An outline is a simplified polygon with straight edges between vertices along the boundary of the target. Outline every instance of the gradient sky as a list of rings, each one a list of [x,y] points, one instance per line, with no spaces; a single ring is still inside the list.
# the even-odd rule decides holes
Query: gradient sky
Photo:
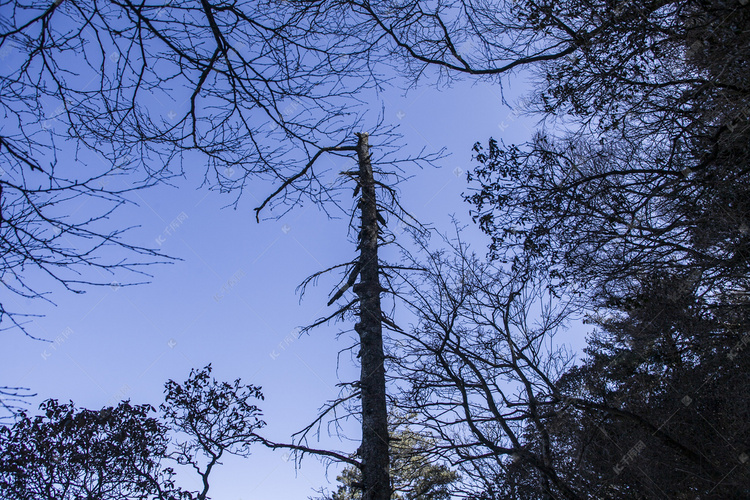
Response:
[[[44,398],[71,400],[81,407],[97,409],[127,398],[136,403],[160,404],[165,380],[185,380],[191,368],[213,363],[215,378],[228,381],[240,376],[246,384],[262,385],[266,400],[262,404],[268,438],[284,441],[315,418],[319,407],[338,394],[337,381],[356,379],[359,370],[348,353],[341,356],[337,374],[337,352],[348,345],[345,339],[336,340],[336,333],[351,329],[349,324],[330,324],[300,337],[296,329],[333,310],[325,306],[333,279],[323,279],[300,303],[294,289],[308,275],[354,257],[354,247],[347,235],[347,218],[332,220],[310,203],[296,208],[281,219],[256,223],[253,211],[258,199],[272,191],[272,185],[257,181],[235,209],[221,209],[232,199],[199,187],[200,174],[176,182],[177,187],[161,186],[133,194],[132,200],[140,205],[119,211],[111,224],[141,226],[128,233],[130,243],[158,247],[182,261],[150,268],[150,285],[93,288],[81,296],[50,289],[55,308],[39,302],[9,300],[9,307],[46,316],[27,325],[30,335],[51,340],[52,344],[33,340],[16,330],[5,331],[0,338],[0,384],[29,387],[38,394],[28,407],[33,411]],[[413,172],[414,178],[401,185],[401,203],[421,221],[444,231],[451,231],[450,214],[469,224],[468,207],[459,197],[466,188],[465,171],[471,167],[471,145],[492,136],[512,143],[529,138],[529,121],[517,117],[501,101],[499,85],[459,83],[442,92],[423,85],[405,96],[395,89],[382,95],[386,121],[397,125],[404,136],[405,153],[427,147],[429,152],[445,147],[451,156],[432,169]],[[210,496],[215,499],[251,500],[306,498],[321,486],[335,487],[327,482],[324,468],[314,457],[306,458],[298,471],[282,451],[272,452],[258,446],[250,459],[228,459],[215,473]],[[358,444],[327,438],[324,431],[320,445],[351,452]],[[471,225],[465,236],[481,255],[487,240]],[[355,161],[335,158],[331,166],[338,170],[353,166]],[[328,481],[334,483],[338,467],[329,469]],[[352,437],[357,438],[357,424],[352,423]]]

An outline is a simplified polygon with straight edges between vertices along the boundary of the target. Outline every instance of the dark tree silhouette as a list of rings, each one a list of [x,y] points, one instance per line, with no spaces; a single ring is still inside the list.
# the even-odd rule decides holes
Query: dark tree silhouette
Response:
[[[600,304],[617,304],[630,300],[639,280],[654,273],[668,272],[686,288],[746,291],[749,215],[747,203],[748,177],[747,162],[749,89],[743,67],[747,58],[747,7],[734,2],[642,4],[631,2],[602,16],[614,23],[571,56],[538,67],[538,88],[529,108],[550,116],[564,116],[565,125],[560,132],[541,131],[530,144],[517,146],[491,141],[488,148],[477,145],[475,149],[480,166],[470,176],[478,189],[467,198],[475,205],[475,218],[493,238],[492,250],[497,258],[510,258],[520,250],[550,267],[563,284],[572,279]],[[574,14],[583,19],[595,10]]]
[[[0,494],[7,500],[32,500],[94,498],[105,500],[132,498],[167,500],[191,499],[191,495],[176,487],[173,480],[174,471],[164,465],[168,444],[167,427],[151,415],[153,408],[147,405],[134,406],[127,402],[97,411],[76,408],[73,404],[61,404],[54,400],[48,400],[39,407],[43,414],[34,418],[21,413],[15,425],[0,427]]]
[[[165,385],[165,401],[160,407],[163,422],[176,434],[173,439],[174,451],[169,455],[181,465],[189,465],[199,474],[203,487],[194,497],[198,500],[206,500],[210,486],[209,481],[211,472],[225,454],[250,456],[250,446],[259,440],[255,432],[266,425],[260,418],[263,412],[253,403],[264,398],[260,387],[242,384],[240,378],[230,382],[217,382],[211,375],[212,369],[210,364],[204,368],[192,370],[187,380],[181,384],[170,379]]]
[[[590,320],[608,332],[610,327],[638,329],[659,320],[658,350],[638,344],[635,359],[669,356],[696,367],[697,359],[716,378],[727,362],[722,356],[743,352],[747,333],[748,253],[748,102],[747,71],[748,4],[733,1],[685,2],[418,2],[347,2],[351,14],[344,24],[325,26],[340,40],[361,40],[392,55],[417,82],[437,72],[444,78],[468,76],[492,79],[525,68],[534,76],[535,91],[523,109],[547,120],[539,134],[528,145],[510,146],[491,141],[488,149],[477,148],[476,192],[470,196],[478,223],[493,237],[492,256],[551,279],[545,286],[562,297],[572,297],[591,313]],[[518,493],[530,498],[559,495],[624,497],[637,490],[648,498],[659,493],[634,486],[641,478],[622,467],[642,456],[645,464],[664,463],[664,472],[683,463],[702,477],[679,485],[665,473],[666,486],[679,494],[720,495],[717,470],[733,470],[725,454],[745,446],[743,426],[715,434],[733,438],[729,447],[715,444],[711,457],[696,452],[696,440],[648,414],[649,406],[637,403],[651,391],[643,386],[626,396],[633,400],[629,406],[573,383],[570,395],[560,391],[557,378],[547,375],[538,398],[532,394],[518,406],[528,419],[517,428],[518,447],[526,451],[511,466],[501,461],[494,468],[481,462],[475,477],[492,485],[497,478],[513,479]],[[621,450],[611,442],[600,464],[615,464],[617,478],[587,477],[569,471],[566,452],[553,445],[591,437],[591,426],[580,434],[558,435],[551,427],[556,411],[567,412],[571,415],[618,420],[624,437],[649,434],[650,452],[639,445]],[[457,385],[479,391],[477,411],[491,411],[492,403],[483,400],[494,387],[492,377],[465,383],[475,354],[492,340],[486,339],[452,364],[467,369],[455,380],[442,380],[448,392]],[[669,381],[701,393],[701,411],[722,406],[701,389],[687,369]],[[711,332],[709,352],[680,347],[680,343],[698,341],[704,328]],[[453,310],[458,300],[435,301],[444,307],[425,308],[432,314]],[[680,309],[688,308],[697,328],[683,328]],[[728,391],[746,376],[742,371],[723,380]],[[734,487],[743,480],[738,470],[725,494],[744,494]],[[741,422],[744,405],[738,404],[726,422]],[[450,450],[476,450],[472,443],[456,440]],[[533,355],[528,367],[533,374],[543,373]],[[435,320],[439,331],[451,331],[451,322]],[[632,314],[622,325],[609,315]],[[480,444],[498,447],[495,433]],[[606,341],[618,346],[635,333]],[[315,2],[321,12],[339,2]],[[463,330],[454,343],[465,347]],[[607,359],[610,344],[596,355]],[[666,302],[657,295],[669,290]],[[531,470],[535,476],[517,480]],[[694,429],[686,419],[683,430]]]
[[[181,383],[170,380],[165,385],[165,402],[160,406],[161,416],[149,405],[133,405],[128,401],[97,411],[77,408],[71,403],[62,405],[55,400],[46,400],[40,407],[41,415],[32,417],[22,411],[13,425],[0,427],[0,495],[7,500],[75,500],[79,499],[116,500],[131,498],[146,500],[205,500],[208,496],[210,475],[224,454],[250,456],[250,445],[261,439],[254,433],[264,426],[259,408],[253,402],[264,399],[259,387],[244,384],[238,379],[231,383],[217,381],[211,377],[211,365],[192,370],[187,380]],[[194,492],[182,489],[177,484],[173,466],[190,466],[200,477],[203,489]]]
[[[579,308],[574,301],[561,301],[534,269],[515,264],[484,263],[458,242],[452,249],[407,259],[408,267],[424,269],[404,277],[412,291],[401,293],[420,320],[393,348],[389,382],[402,390],[394,399],[399,408],[414,415],[412,424],[438,438],[429,455],[456,464],[463,478],[456,488],[471,499],[607,498],[611,499],[695,496],[718,498],[742,497],[747,493],[748,401],[742,390],[748,380],[745,334],[741,327],[747,320],[747,308],[721,308],[713,315],[705,314],[701,298],[665,278],[645,284],[638,299],[643,305],[598,319],[589,318],[601,329],[592,333],[583,362],[574,366],[571,354],[554,338]]]
[[[555,382],[571,364],[571,354],[553,343],[553,337],[566,324],[570,311],[565,303],[559,303],[527,269],[483,262],[469,252],[465,244],[456,241],[446,250],[429,252],[423,244],[424,255],[408,256],[411,267],[423,270],[403,277],[409,288],[401,293],[418,319],[417,325],[408,331],[392,357],[394,385],[401,389],[395,403],[402,412],[415,415],[413,425],[438,439],[430,454],[458,466],[462,477],[457,489],[470,498],[484,491],[497,475],[511,466],[526,468],[526,480],[542,498],[581,498],[582,494],[560,472],[567,458],[554,442],[548,419],[549,411],[567,405],[567,396],[557,388]]]
[[[405,227],[419,228],[419,224],[402,209],[394,186],[402,179],[399,163],[418,164],[439,158],[440,154],[410,158],[389,159],[388,144],[374,146],[380,151],[377,160],[373,160],[369,134],[360,132],[356,146],[338,146],[325,152],[341,154],[347,152],[356,154],[357,168],[341,173],[344,177],[354,183],[355,213],[359,212],[358,223],[352,215],[352,224],[357,234],[356,243],[359,254],[356,259],[319,272],[308,278],[302,284],[302,291],[322,275],[334,270],[343,270],[343,275],[328,303],[329,307],[343,298],[343,305],[337,305],[336,311],[305,328],[307,330],[336,319],[355,318],[354,329],[358,337],[355,347],[360,361],[360,378],[355,382],[342,384],[344,392],[343,396],[326,405],[317,419],[297,435],[298,442],[305,445],[292,448],[305,453],[308,433],[322,422],[325,415],[335,415],[340,407],[348,406],[346,415],[359,414],[362,426],[362,441],[357,453],[359,460],[349,458],[347,462],[359,468],[362,474],[361,490],[363,500],[389,500],[391,496],[391,481],[389,477],[389,445],[386,376],[386,362],[384,348],[384,327],[396,332],[401,331],[386,313],[381,301],[381,294],[397,295],[392,280],[403,266],[386,263],[378,254],[384,244],[397,243],[394,235],[386,229],[387,218]],[[384,166],[392,166],[393,171],[384,170]]]
[[[548,20],[604,19],[603,29],[568,56],[537,66],[537,89],[527,107],[547,117],[560,116],[558,131],[543,130],[528,144],[517,146],[494,141],[474,148],[479,165],[469,177],[478,189],[467,197],[475,206],[475,218],[493,239],[492,257],[530,266],[551,276],[555,293],[575,297],[598,329],[592,336],[583,365],[566,373],[557,383],[569,398],[567,411],[547,415],[555,438],[577,467],[559,469],[568,482],[594,498],[737,497],[746,496],[747,398],[735,395],[749,375],[743,354],[748,331],[748,188],[747,147],[750,94],[746,72],[748,8],[740,2],[629,3],[606,11],[581,3],[550,6]],[[528,469],[519,467],[502,475],[501,482],[530,486],[521,479]]]
[[[632,498],[636,493],[643,498],[694,496],[720,499],[746,496],[750,472],[746,466],[750,433],[745,416],[750,410],[750,403],[743,390],[750,376],[747,356],[742,355],[744,332],[737,327],[747,322],[747,309],[724,308],[707,315],[703,298],[692,291],[681,290],[669,276],[660,276],[643,283],[639,298],[644,304],[596,321],[598,328],[590,338],[584,363],[564,375],[559,382],[562,391],[579,395],[587,404],[575,401],[569,412],[551,416],[560,439],[567,442],[570,455],[578,458],[577,469],[569,471],[589,483],[596,496],[607,498]]]

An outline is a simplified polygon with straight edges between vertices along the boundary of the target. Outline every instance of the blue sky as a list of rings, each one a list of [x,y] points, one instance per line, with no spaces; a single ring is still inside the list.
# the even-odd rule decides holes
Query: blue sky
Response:
[[[213,363],[215,377],[223,381],[240,377],[247,383],[262,386],[267,400],[263,403],[268,438],[284,441],[316,417],[318,407],[338,395],[337,381],[355,379],[359,370],[348,354],[342,355],[337,373],[337,352],[349,344],[335,336],[353,325],[332,323],[300,337],[297,329],[332,310],[325,306],[333,279],[324,279],[300,301],[294,290],[306,276],[354,257],[354,246],[347,237],[347,218],[330,219],[312,204],[296,207],[281,219],[256,223],[253,210],[260,198],[272,191],[272,185],[257,181],[235,209],[223,207],[233,199],[200,188],[200,176],[176,180],[176,187],[162,186],[133,193],[132,200],[139,204],[119,211],[110,224],[139,225],[127,236],[132,243],[158,247],[182,261],[149,268],[151,284],[130,287],[106,286],[75,295],[51,289],[55,307],[31,301],[10,303],[18,309],[46,315],[27,326],[30,334],[53,342],[36,342],[18,331],[5,331],[0,338],[0,383],[28,387],[38,394],[29,407],[33,410],[42,399],[72,400],[81,407],[99,408],[122,399],[158,405],[166,379],[185,380],[191,368]],[[459,83],[440,91],[423,85],[405,95],[395,89],[381,95],[387,121],[396,125],[404,136],[404,153],[445,148],[452,155],[435,167],[414,172],[414,178],[401,185],[401,203],[421,221],[444,231],[451,231],[451,214],[469,224],[468,207],[459,196],[466,188],[465,171],[471,167],[471,145],[492,136],[514,143],[530,137],[529,120],[517,117],[502,102],[498,85]],[[324,467],[313,458],[306,458],[298,472],[281,451],[274,452],[258,447],[250,459],[228,459],[212,480],[212,498],[234,500],[308,497],[316,487],[327,486]],[[329,438],[324,433],[320,444],[351,452],[358,445]],[[472,225],[466,236],[482,254],[487,240]],[[337,157],[331,166],[337,171],[355,163]],[[331,467],[328,478],[333,483],[338,468]],[[352,422],[352,437],[356,438],[357,425]],[[91,210],[84,203],[77,210]],[[342,196],[345,206],[351,198]]]

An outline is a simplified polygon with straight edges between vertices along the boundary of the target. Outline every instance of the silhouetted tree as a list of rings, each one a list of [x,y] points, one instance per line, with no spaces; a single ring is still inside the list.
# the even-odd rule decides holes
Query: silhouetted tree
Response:
[[[675,498],[699,496],[703,498],[737,498],[747,495],[750,430],[745,417],[750,411],[750,403],[744,391],[750,377],[748,358],[743,355],[746,333],[737,328],[747,321],[747,310],[719,309],[716,316],[707,314],[702,304],[705,299],[691,291],[681,291],[667,276],[655,277],[644,283],[639,298],[643,304],[596,321],[598,328],[590,338],[584,363],[564,375],[559,382],[562,391],[579,394],[589,404],[580,406],[576,400],[569,412],[553,416],[557,435],[568,443],[571,456],[577,457],[577,469],[573,472],[587,481],[600,498]]]
[[[357,168],[342,173],[343,177],[354,182],[355,212],[359,215],[358,222],[352,224],[357,234],[356,243],[359,254],[354,260],[319,272],[308,278],[302,284],[302,291],[320,276],[333,270],[343,269],[343,276],[328,302],[329,306],[343,298],[343,305],[337,305],[336,311],[305,328],[307,330],[336,319],[354,318],[356,322],[354,329],[358,336],[358,341],[353,348],[357,349],[360,362],[360,377],[356,382],[342,384],[344,395],[326,405],[317,419],[297,435],[299,443],[304,443],[310,430],[319,425],[325,415],[336,413],[340,407],[348,405],[347,415],[358,414],[362,424],[362,441],[358,454],[362,461],[351,459],[347,461],[362,471],[362,482],[357,485],[362,488],[364,500],[389,500],[391,496],[391,481],[389,477],[389,449],[384,328],[400,331],[384,311],[380,295],[387,293],[392,295],[396,293],[392,281],[394,271],[400,268],[399,264],[389,264],[378,256],[382,245],[395,242],[395,236],[386,229],[387,217],[405,227],[420,226],[400,206],[394,186],[401,178],[397,163],[405,162],[420,163],[430,157],[402,158],[390,161],[380,145],[381,155],[377,162],[373,161],[368,133],[360,133],[356,146],[342,146],[331,148],[330,152],[337,153],[349,151],[357,154]],[[394,167],[394,171],[384,171],[385,164]]]
[[[7,500],[72,500],[82,498],[94,498],[105,500],[136,498],[165,500],[190,499],[191,495],[174,486],[174,470],[164,465],[168,447],[167,427],[151,415],[153,408],[147,405],[134,406],[127,402],[97,411],[76,408],[73,404],[61,404],[54,400],[48,400],[40,406],[42,415],[33,418],[22,412],[14,425],[0,428],[0,494]]]
[[[196,500],[206,500],[209,489],[209,478],[213,469],[225,454],[249,457],[251,445],[258,441],[256,431],[266,425],[260,418],[263,412],[253,403],[264,398],[260,387],[242,384],[239,378],[230,383],[216,381],[211,375],[211,364],[203,368],[191,370],[189,378],[181,384],[171,380],[165,384],[165,402],[159,406],[163,421],[175,433],[173,445],[177,449],[169,455],[181,465],[190,465],[200,476],[204,488],[195,495]]]
[[[607,11],[576,3],[548,7],[548,22],[603,18],[603,27],[568,56],[538,66],[536,91],[526,108],[548,117],[561,116],[562,131],[541,131],[530,143],[516,147],[491,140],[488,147],[474,146],[479,165],[469,177],[478,189],[467,197],[475,206],[475,218],[492,238],[491,256],[529,266],[551,277],[554,293],[575,297],[598,329],[592,336],[583,365],[566,372],[556,384],[569,399],[566,411],[549,414],[551,436],[576,464],[559,470],[568,483],[597,498],[745,497],[748,430],[744,424],[748,403],[739,388],[748,381],[748,366],[742,354],[748,332],[748,196],[747,139],[750,96],[746,77],[748,7],[735,2],[626,3]],[[517,482],[524,469],[516,469],[513,475],[503,474],[503,481]]]
[[[747,202],[748,187],[747,148],[750,93],[743,67],[748,56],[745,29],[749,8],[732,2],[682,2],[645,4],[632,2],[599,14],[607,23],[572,56],[540,66],[535,96],[527,105],[547,117],[564,116],[563,131],[542,131],[529,144],[517,146],[490,141],[489,147],[475,146],[479,167],[470,176],[478,189],[467,197],[475,206],[475,218],[493,239],[492,252],[496,258],[512,258],[520,251],[549,268],[563,286],[572,280],[600,305],[616,305],[632,300],[640,280],[654,273],[668,273],[685,288],[747,291],[750,214]],[[574,15],[584,19],[596,12],[587,8]]]
[[[71,403],[61,404],[51,398],[40,405],[41,415],[32,417],[22,411],[12,426],[0,426],[0,495],[7,500],[76,500],[80,499],[115,500],[134,498],[145,500],[206,500],[209,489],[209,476],[223,454],[249,456],[249,446],[260,439],[254,432],[264,426],[259,408],[251,403],[263,397],[259,387],[242,385],[239,378],[232,383],[218,382],[210,377],[211,365],[193,370],[183,384],[170,380],[165,386],[165,401],[160,407],[162,417],[157,417],[151,405],[132,405],[127,401],[97,411],[77,408]],[[175,470],[168,465],[188,465],[199,474],[204,487],[198,492],[185,491],[176,485]]]
[[[564,347],[553,342],[553,338],[567,323],[570,311],[566,304],[556,300],[526,267],[490,264],[469,253],[467,247],[459,240],[446,250],[428,252],[424,242],[424,255],[407,256],[409,267],[422,270],[403,277],[407,286],[400,292],[418,319],[416,326],[404,332],[391,357],[393,384],[401,389],[395,403],[401,411],[415,416],[413,425],[435,437],[437,443],[430,451],[432,456],[456,465],[462,477],[458,490],[468,497],[482,493],[508,466],[521,467],[527,471],[525,482],[543,498],[582,498],[580,494],[561,473],[562,465],[567,459],[563,450],[555,445],[548,420],[549,412],[567,405],[566,396],[554,383],[571,364],[571,356]]]
[[[508,120],[528,111],[546,120],[545,126],[527,145],[507,146],[497,141],[475,149],[480,166],[470,176],[478,191],[469,195],[477,222],[493,239],[492,256],[534,276],[547,274],[547,287],[562,298],[574,298],[606,332],[612,325],[609,315],[624,315],[631,330],[657,322],[661,331],[650,333],[660,348],[640,344],[634,359],[657,357],[665,371],[669,360],[688,358],[694,369],[701,358],[708,378],[743,350],[747,333],[748,253],[750,220],[747,167],[750,114],[747,72],[749,7],[742,2],[607,2],[346,2],[352,12],[345,25],[329,26],[331,34],[347,40],[363,40],[393,55],[417,81],[435,69],[447,79],[467,75],[492,79],[524,67],[533,73],[534,93]],[[638,477],[622,471],[610,480],[573,473],[563,446],[591,436],[591,426],[584,433],[556,436],[551,429],[556,410],[572,417],[567,421],[580,430],[587,418],[617,420],[624,440],[648,432],[654,445],[645,452],[640,445],[623,450],[602,440],[600,465],[640,456],[657,471],[686,464],[702,478],[682,484],[665,474],[671,492],[719,496],[716,469],[732,468],[721,454],[744,444],[744,433],[733,427],[731,447],[718,446],[712,459],[695,453],[694,427],[672,428],[662,415],[647,411],[657,399],[635,378],[630,407],[574,384],[567,395],[558,389],[556,376],[539,385],[549,399],[542,405],[532,397],[520,404],[532,422],[519,417],[518,444],[536,461],[513,461],[516,479],[530,471],[538,476],[513,483],[531,497],[556,494],[626,496],[635,492]],[[448,367],[467,367],[453,379],[439,379],[442,383],[492,393],[493,377],[466,384],[474,357],[489,341],[467,348],[463,330],[454,340],[468,358],[445,361]],[[484,464],[476,469],[479,481],[507,478],[512,466],[500,461],[494,469]],[[448,316],[463,295],[455,292],[442,302],[427,294],[440,307],[426,308],[433,317]],[[674,380],[677,388],[699,390],[702,382],[685,369]],[[713,353],[684,350],[701,338]],[[739,371],[723,387],[730,392],[746,374]],[[728,421],[742,421],[743,405],[732,409]],[[438,331],[450,332],[455,324],[434,319]],[[456,440],[453,449],[472,450],[472,444]],[[491,402],[483,401],[474,410],[491,411]],[[339,2],[315,2],[321,11]],[[439,349],[452,346],[446,333]],[[497,446],[495,435],[481,444]],[[705,444],[718,435],[707,431]],[[685,327],[685,318],[692,318],[693,328]],[[527,365],[539,369],[537,357]],[[657,495],[642,488],[638,494]]]
[[[410,267],[422,267],[421,280],[409,276],[411,306],[420,319],[416,328],[408,332],[390,359],[392,383],[403,391],[396,399],[399,407],[414,414],[413,425],[438,437],[429,455],[458,465],[462,478],[456,489],[473,499],[607,498],[611,499],[695,496],[710,498],[741,497],[746,494],[749,432],[744,418],[749,405],[742,388],[748,381],[745,335],[737,308],[721,309],[722,319],[704,315],[700,297],[665,279],[652,281],[639,298],[643,305],[603,318],[588,318],[599,326],[590,339],[583,362],[577,366],[555,336],[576,310],[550,293],[548,285],[528,268],[514,264],[484,263],[458,244],[453,251],[431,253],[423,264],[414,257]]]

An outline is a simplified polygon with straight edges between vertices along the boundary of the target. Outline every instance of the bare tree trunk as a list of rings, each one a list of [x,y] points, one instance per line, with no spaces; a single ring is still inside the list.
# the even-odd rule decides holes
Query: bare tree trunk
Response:
[[[361,448],[363,484],[363,500],[390,500],[389,456],[385,376],[380,293],[378,250],[379,219],[374,180],[369,151],[368,133],[358,134],[357,150],[359,165],[359,173],[361,225],[359,236],[360,257],[359,255],[360,282],[353,288],[359,299],[359,322],[354,326],[360,338],[361,374],[360,380],[362,413],[362,443]]]

